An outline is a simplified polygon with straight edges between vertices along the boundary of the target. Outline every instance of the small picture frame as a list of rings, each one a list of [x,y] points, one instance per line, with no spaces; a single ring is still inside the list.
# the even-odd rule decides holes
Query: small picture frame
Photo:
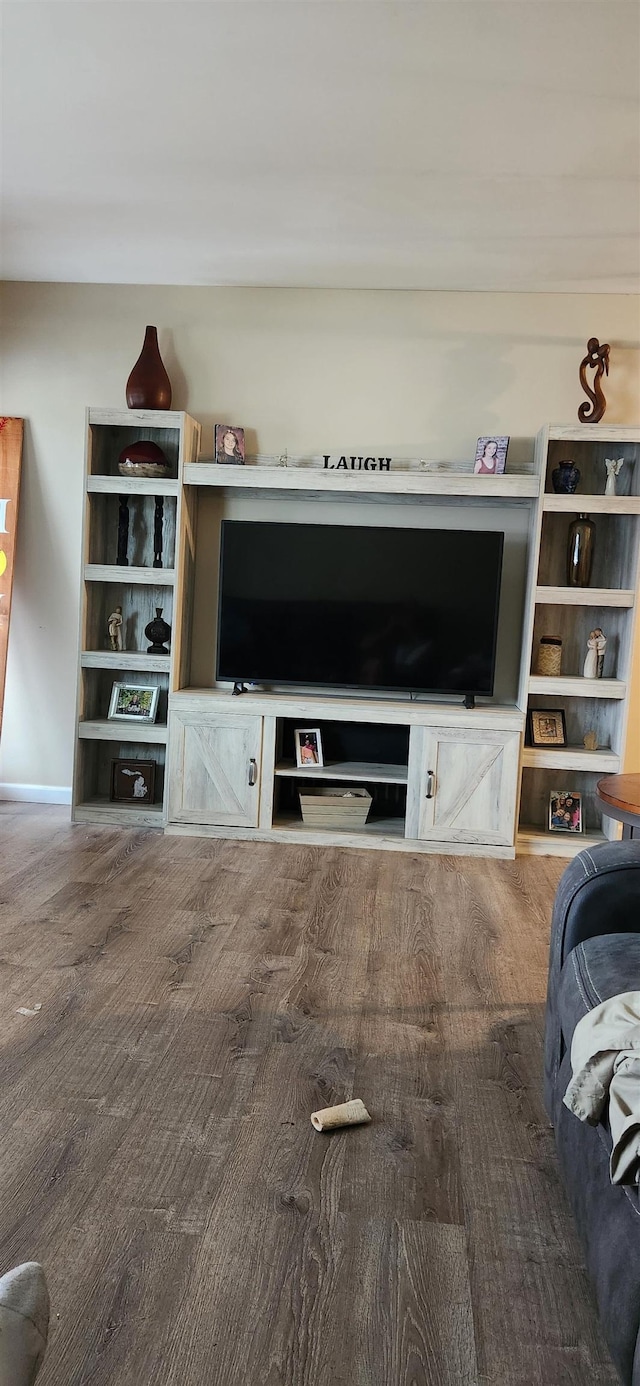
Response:
[[[109,720],[121,720],[150,723],[154,723],[156,719],[159,691],[159,687],[155,685],[137,685],[126,683],[113,683],[108,716]]]
[[[565,712],[561,707],[556,709],[530,709],[528,718],[529,742],[532,747],[565,747],[567,743]]]
[[[141,805],[154,803],[156,760],[136,760],[124,759],[111,759],[111,774],[110,797],[112,801],[132,802]]]
[[[550,790],[548,816],[548,831],[579,834],[583,832],[582,796],[579,791],[561,790]]]
[[[245,459],[245,440],[244,429],[224,424],[216,424],[214,442],[216,463],[223,465],[244,465]]]
[[[324,766],[320,729],[296,728],[294,732],[296,755],[296,764],[298,768],[311,769]]]
[[[485,475],[496,475],[504,473],[506,469],[506,461],[509,442],[509,437],[488,437],[484,436],[477,439],[474,469],[474,474]]]

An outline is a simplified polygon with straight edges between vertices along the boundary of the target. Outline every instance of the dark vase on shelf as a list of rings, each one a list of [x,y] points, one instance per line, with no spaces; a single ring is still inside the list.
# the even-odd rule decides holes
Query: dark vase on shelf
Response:
[[[567,584],[572,587],[585,587],[589,586],[592,568],[595,544],[595,524],[587,515],[581,514],[577,519],[573,520],[569,528],[567,554]]]
[[[129,409],[170,410],[172,395],[171,384],[159,351],[156,326],[147,326],[142,351],[131,372],[126,385],[126,401]]]
[[[171,627],[162,617],[162,612],[163,608],[156,608],[156,616],[145,628],[145,635],[152,643],[148,648],[147,653],[152,654],[168,654],[169,652],[165,643],[170,639],[171,633]]]
[[[580,481],[581,473],[577,466],[571,461],[561,461],[552,473],[552,481],[554,492],[561,494],[572,494],[576,492],[579,481]]]

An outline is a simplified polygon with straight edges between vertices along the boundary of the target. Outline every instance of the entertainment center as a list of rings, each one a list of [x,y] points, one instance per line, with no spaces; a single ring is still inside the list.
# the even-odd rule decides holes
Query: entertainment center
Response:
[[[227,466],[198,460],[199,426],[184,413],[89,410],[77,750],[74,783],[73,821],[153,825],[174,833],[513,858],[517,850],[572,853],[619,830],[595,810],[595,788],[599,775],[621,768],[629,709],[628,687],[636,601],[640,511],[639,430],[588,425],[541,430],[533,464],[494,477],[433,463],[381,471],[328,469],[308,464]],[[313,683],[314,621],[318,622],[318,649],[332,655],[334,678],[354,654],[360,609],[350,602],[339,617],[342,645],[330,650],[331,621],[316,593],[305,637],[308,659],[298,688],[281,684],[262,665],[263,686],[234,697],[232,682],[259,677],[245,662],[258,637],[222,644],[226,685],[216,677],[221,535],[271,536],[290,526],[347,527],[364,546],[352,573],[368,565],[377,602],[387,598],[365,547],[377,530],[406,530],[387,569],[401,594],[399,555],[413,544],[421,564],[437,541],[442,603],[435,615],[450,662],[442,696],[411,693],[407,665],[434,669],[406,624],[394,650],[371,650],[371,631],[362,635],[361,686],[352,691]],[[482,535],[472,552],[490,552],[489,536],[505,535],[493,695],[486,660],[474,653],[478,682],[458,667],[455,636],[463,663],[475,620],[463,638],[462,606],[446,615],[447,598],[454,602],[462,533]],[[366,788],[373,798],[368,821],[355,829],[316,827],[302,821],[298,793],[315,781],[324,787]],[[585,511],[599,522],[594,587],[565,586],[562,569],[568,522]],[[111,682],[127,674],[160,688],[159,717],[152,725],[125,726],[106,717]],[[152,753],[155,760],[155,803],[114,803],[108,798],[111,759]],[[115,464],[123,445],[137,439],[156,439],[173,459],[175,475],[165,481],[119,478]],[[585,831],[569,838],[547,832],[543,813],[549,790],[564,782],[584,796]],[[552,704],[565,709],[569,743],[560,749],[523,745],[527,712]],[[579,675],[579,653],[591,626],[607,626],[611,649],[604,679],[587,679]],[[558,630],[571,660],[571,672],[545,678],[531,671],[538,641]],[[127,493],[136,515],[134,567],[115,563],[118,498]],[[140,632],[157,604],[173,628],[170,654],[146,654]],[[552,494],[550,470],[565,455],[576,457],[583,472],[581,495]],[[293,731],[301,726],[321,728],[324,765],[296,765]],[[159,492],[165,498],[164,569],[151,567],[150,511]],[[612,446],[626,459],[619,496],[602,495],[601,460]],[[122,605],[127,637],[123,652],[105,649],[106,618],[114,605]],[[263,583],[265,599],[303,596],[300,579],[287,595],[275,560]],[[232,592],[234,621],[241,603],[261,595],[253,573],[254,592]],[[590,752],[581,743],[586,726],[597,728],[599,746]],[[322,582],[322,564],[315,557],[311,585]],[[331,593],[331,551],[327,545],[327,591]],[[463,706],[464,693],[477,694],[476,707]],[[366,601],[366,584],[357,579],[358,601]],[[335,561],[349,566],[349,543]],[[470,604],[475,598],[472,567],[468,575]],[[272,644],[262,641],[261,659],[267,659]],[[421,547],[420,530],[434,538]],[[380,635],[392,627],[380,616]],[[299,625],[294,606],[286,618]]]

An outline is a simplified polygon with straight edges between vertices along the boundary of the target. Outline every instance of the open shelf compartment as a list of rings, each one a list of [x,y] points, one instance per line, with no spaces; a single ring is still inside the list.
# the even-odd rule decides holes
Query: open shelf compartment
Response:
[[[633,591],[635,587],[637,555],[636,541],[638,520],[637,516],[626,514],[590,514],[586,504],[574,506],[573,512],[545,512],[543,516],[540,555],[537,582],[540,587],[567,587],[567,554],[570,524],[578,514],[585,513],[592,519],[595,526],[592,569],[589,587],[580,590],[604,588],[611,590]]]
[[[118,553],[118,534],[121,496],[126,503],[128,514],[127,564],[133,568],[145,568],[161,573],[164,568],[173,569],[175,562],[177,497],[164,495],[160,492],[142,495],[124,490],[116,493],[89,492],[87,502],[89,510],[88,544],[86,556],[88,565],[116,565]],[[162,548],[162,567],[153,570],[156,497],[161,511]]]
[[[276,758],[273,826],[305,830],[300,808],[299,793],[322,782],[323,788],[352,786],[365,787],[373,798],[366,825],[352,829],[341,825],[334,831],[404,836],[405,827],[409,745],[409,728],[402,726],[320,720],[313,729],[308,722],[304,727],[292,719],[278,719],[276,735]],[[320,766],[296,766],[294,730],[298,730],[319,730],[324,764]]]
[[[120,740],[80,740],[78,747],[76,773],[76,796],[75,817],[78,822],[111,823],[133,826],[162,827],[164,818],[164,792],[166,751],[164,745],[144,743],[126,739],[127,735],[121,724],[118,729],[120,734]],[[112,761],[123,760],[155,762],[155,779],[153,803],[142,800],[111,800]]]
[[[159,691],[156,721],[144,725],[145,737],[158,734],[163,726],[166,730],[169,683],[169,672],[152,669],[135,670],[130,667],[110,667],[104,668],[83,668],[81,673],[80,726],[79,731],[82,736],[82,724],[107,720],[114,682],[151,687],[158,687]],[[114,722],[110,726],[123,724]]]
[[[118,476],[118,460],[121,453],[128,444],[140,441],[152,441],[161,448],[170,466],[168,478],[177,479],[181,430],[181,414],[170,411],[121,411],[103,411],[91,409],[89,413],[87,468],[89,475]]]
[[[603,496],[607,478],[605,458],[617,459],[624,456],[624,464],[616,480],[616,492],[618,497],[638,497],[640,493],[640,443],[624,439],[610,440],[584,435],[571,439],[555,439],[550,436],[549,441],[544,491],[546,495],[554,495],[552,479],[552,473],[561,461],[571,460],[579,469],[581,474],[576,494],[563,498],[576,503],[576,509],[585,510],[589,496]],[[606,434],[606,424],[601,431]]]
[[[609,836],[618,837],[617,826],[604,818],[596,800],[596,785],[604,770],[586,771],[572,769],[531,767],[525,764],[522,773],[519,842],[523,850],[546,852],[552,855],[571,855],[596,842],[605,841]],[[582,832],[553,831],[548,828],[550,796],[553,790],[563,794],[580,793],[582,801]]]
[[[592,630],[599,628],[603,631],[607,641],[604,657],[603,679],[625,681],[628,675],[628,658],[633,636],[634,611],[630,608],[620,607],[576,605],[572,606],[546,604],[536,605],[534,621],[531,674],[540,677],[537,667],[541,640],[550,638],[562,640],[561,677],[581,677],[588,648],[588,639]]]
[[[118,605],[122,607],[123,624],[122,628],[123,644],[127,653],[143,654],[148,652],[149,643],[144,633],[146,627],[155,617],[157,608],[161,608],[163,619],[172,625],[173,605],[173,587],[162,584],[162,570],[157,570],[158,584],[147,583],[137,584],[126,581],[120,582],[86,582],[85,649],[100,652],[110,652],[107,620]]]

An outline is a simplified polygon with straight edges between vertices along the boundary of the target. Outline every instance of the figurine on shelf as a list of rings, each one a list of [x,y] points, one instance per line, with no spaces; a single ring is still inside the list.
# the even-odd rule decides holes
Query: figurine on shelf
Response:
[[[605,490],[605,495],[616,496],[616,479],[620,472],[624,463],[624,457],[617,459],[604,459],[607,473],[607,478]]]
[[[584,746],[588,751],[593,752],[597,751],[598,747],[598,738],[595,730],[591,729],[586,732],[583,739]]]
[[[596,628],[590,632],[588,642],[588,650],[585,660],[583,671],[583,676],[590,679],[603,678],[604,657],[607,641],[601,628]]]
[[[113,652],[121,652],[123,648],[122,628],[123,624],[122,610],[122,606],[117,606],[109,617],[107,622],[110,647]]]

